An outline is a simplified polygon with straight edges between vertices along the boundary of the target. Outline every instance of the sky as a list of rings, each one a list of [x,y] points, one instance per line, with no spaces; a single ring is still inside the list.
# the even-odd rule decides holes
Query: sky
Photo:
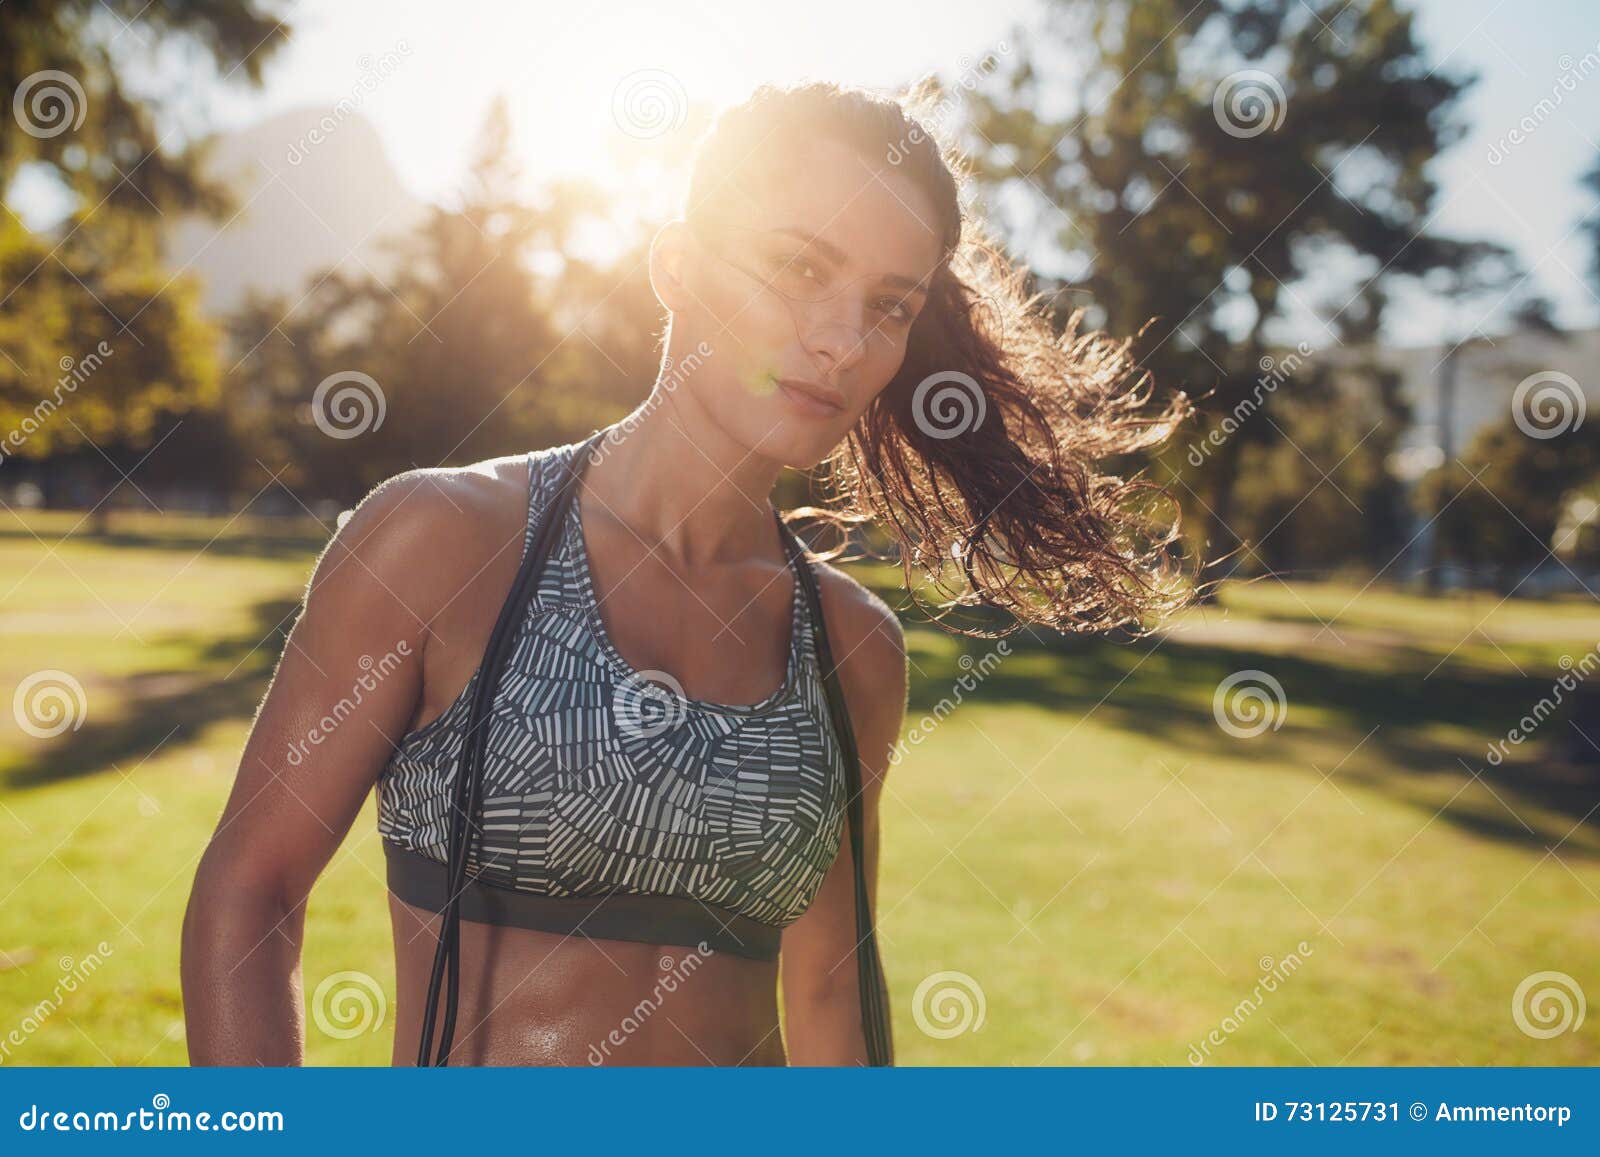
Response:
[[[1015,25],[1034,13],[1036,0],[873,2],[869,0],[809,0],[803,5],[767,5],[725,0],[512,4],[473,0],[303,0],[290,12],[296,40],[269,65],[265,89],[208,94],[202,107],[215,125],[239,124],[296,106],[330,107],[347,97],[377,126],[402,180],[421,198],[449,201],[490,100],[497,91],[507,93],[529,179],[642,165],[632,181],[653,212],[669,207],[680,190],[649,178],[661,115],[736,101],[761,81],[826,77],[890,90],[931,70],[953,79],[983,56],[1015,43]],[[1461,108],[1471,131],[1435,164],[1442,189],[1431,228],[1449,234],[1491,238],[1513,246],[1567,326],[1600,326],[1600,302],[1590,270],[1590,244],[1576,226],[1595,206],[1576,180],[1595,160],[1600,133],[1600,0],[1411,0],[1434,65],[1481,76]],[[1416,292],[1401,298],[1389,312],[1388,335],[1398,345],[1431,343],[1445,333],[1495,328],[1494,300],[1453,307]]]

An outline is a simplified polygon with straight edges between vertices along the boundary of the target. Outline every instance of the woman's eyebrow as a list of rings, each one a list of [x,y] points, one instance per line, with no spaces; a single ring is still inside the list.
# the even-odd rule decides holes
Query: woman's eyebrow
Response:
[[[833,264],[842,265],[847,262],[847,255],[835,245],[818,235],[798,226],[782,226],[773,228],[771,232],[788,235],[814,249]],[[912,292],[926,294],[928,290],[925,281],[899,274],[889,273],[881,276],[884,283]]]

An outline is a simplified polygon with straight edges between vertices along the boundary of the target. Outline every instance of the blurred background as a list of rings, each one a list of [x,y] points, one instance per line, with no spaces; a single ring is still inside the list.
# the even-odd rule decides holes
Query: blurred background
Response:
[[[721,0],[585,4],[12,0],[0,12],[0,689],[12,709],[0,712],[0,1065],[185,1064],[177,937],[190,882],[317,554],[346,510],[386,476],[570,441],[627,413],[655,379],[662,320],[644,266],[651,231],[680,208],[691,147],[714,113],[763,82],[823,78],[894,92],[925,78],[938,87],[930,125],[971,160],[971,204],[1030,268],[1053,310],[1129,337],[1160,392],[1187,390],[1201,415],[1147,470],[1183,503],[1186,540],[1227,582],[1148,640],[1021,631],[1006,642],[955,637],[906,612],[912,707],[886,798],[879,920],[903,1064],[1596,1064],[1600,1017],[1584,1017],[1600,979],[1600,425],[1587,415],[1600,384],[1600,11],[1581,0],[1012,0],[989,4],[813,2],[788,11]],[[380,848],[371,801],[310,899],[304,969],[309,1064],[388,1064],[395,992]],[[895,565],[862,563],[854,571],[897,608],[909,604]],[[791,475],[780,500],[820,497]]]

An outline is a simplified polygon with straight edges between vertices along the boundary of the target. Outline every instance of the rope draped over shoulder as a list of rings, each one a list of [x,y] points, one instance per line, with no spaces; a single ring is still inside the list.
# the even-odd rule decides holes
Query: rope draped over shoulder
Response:
[[[573,468],[579,457],[573,457],[555,498],[547,505],[487,643],[470,705],[453,794],[448,838],[447,875],[448,900],[442,914],[437,948],[428,990],[419,1046],[418,1066],[448,1065],[459,999],[459,937],[460,901],[466,878],[469,823],[474,835],[479,834],[480,796],[488,717],[495,691],[519,627],[545,565],[556,529],[560,525],[581,471]],[[437,1060],[430,1060],[441,976],[448,967],[447,1005]],[[596,431],[579,453],[588,454],[599,435]]]
[[[869,1066],[893,1065],[892,1033],[886,983],[877,946],[865,866],[861,770],[854,732],[828,639],[815,574],[797,535],[774,509],[781,535],[811,607],[815,644],[826,698],[846,773],[848,832],[853,865],[858,988]]]
[[[447,848],[447,884],[449,897],[444,907],[424,1011],[417,1066],[448,1066],[459,1000],[460,900],[466,883],[469,841],[480,836],[481,790],[489,714],[499,680],[548,558],[557,530],[564,522],[582,471],[581,463],[603,436],[597,429],[568,461],[559,487],[540,515],[534,534],[487,643],[470,704],[453,792]],[[828,641],[816,579],[802,544],[774,507],[774,516],[811,611],[814,640],[830,716],[845,765],[849,838],[853,864],[857,965],[863,1032],[870,1066],[893,1065],[892,1038],[886,985],[877,948],[864,862],[861,772],[854,734]],[[432,1048],[441,982],[447,982],[444,1019],[437,1052]]]

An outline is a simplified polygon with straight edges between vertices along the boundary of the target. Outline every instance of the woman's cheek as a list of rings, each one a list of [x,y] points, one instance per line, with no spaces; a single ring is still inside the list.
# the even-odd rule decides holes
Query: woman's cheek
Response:
[[[740,397],[761,400],[772,399],[776,393],[778,379],[782,376],[781,347],[775,347],[772,343],[747,340],[737,346],[731,361],[735,383]]]

